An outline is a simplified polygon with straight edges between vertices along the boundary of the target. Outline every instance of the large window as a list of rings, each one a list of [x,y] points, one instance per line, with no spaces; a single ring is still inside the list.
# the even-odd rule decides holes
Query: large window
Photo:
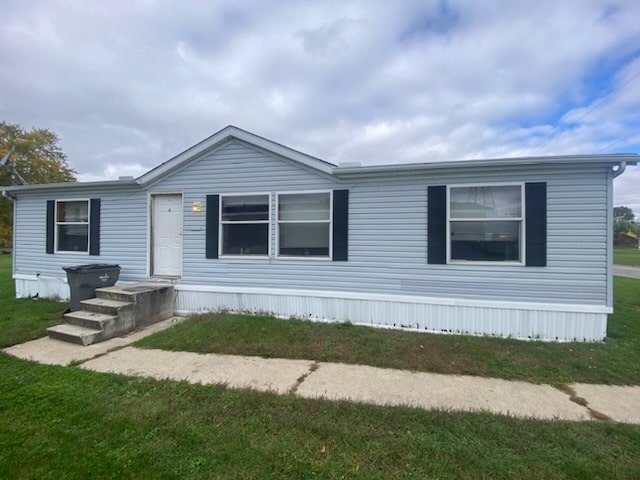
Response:
[[[269,211],[270,197],[267,193],[257,195],[244,195],[222,196],[220,203],[221,243],[221,251],[223,255],[260,256],[267,256],[269,252],[269,226],[270,218]]]
[[[523,212],[523,189],[521,185],[496,185],[494,186],[465,186],[449,188],[449,216],[448,220],[449,244],[449,260],[454,261],[522,262]]]
[[[56,251],[61,252],[75,252],[88,253],[89,249],[89,200],[76,200],[72,201],[56,201],[56,220],[55,229]]]
[[[341,262],[348,262],[349,234],[349,191],[344,189],[317,192],[293,192],[276,194],[275,201],[272,194],[211,194],[206,197],[205,255],[207,259],[246,256],[250,258],[284,258],[324,259]],[[271,248],[271,238],[275,238],[275,249]],[[272,216],[271,208],[278,212]]]
[[[306,193],[278,194],[278,256],[330,257],[331,215],[331,195],[328,191],[320,193]]]

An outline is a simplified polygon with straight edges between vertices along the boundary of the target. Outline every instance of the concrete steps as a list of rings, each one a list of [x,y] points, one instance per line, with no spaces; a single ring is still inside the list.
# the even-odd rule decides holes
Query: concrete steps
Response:
[[[81,310],[70,312],[64,315],[65,323],[47,329],[49,337],[82,345],[87,345],[125,334],[142,326],[157,322],[173,316],[173,304],[174,294],[172,285],[157,283],[140,283],[132,285],[116,286],[96,289],[96,297],[81,301]]]
[[[81,301],[84,310],[91,312],[102,313],[110,315],[117,315],[121,309],[131,307],[133,303],[126,301],[120,301],[108,299],[106,298],[97,297]]]
[[[112,315],[82,310],[71,312],[64,315],[65,323],[69,324],[97,330],[104,330],[106,325],[117,320],[118,315]]]
[[[60,324],[47,329],[48,336],[51,338],[71,343],[82,345],[89,345],[98,342],[103,331],[70,324]]]
[[[149,283],[137,283],[132,285],[107,287],[96,290],[96,293],[101,292],[97,296],[102,299],[128,303],[134,302],[139,302],[141,298],[145,298],[151,295],[161,295],[168,291],[173,292],[173,286],[169,284]]]

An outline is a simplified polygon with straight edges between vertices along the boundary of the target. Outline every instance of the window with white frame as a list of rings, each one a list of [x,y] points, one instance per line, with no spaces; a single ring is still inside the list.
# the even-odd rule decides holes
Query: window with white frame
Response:
[[[331,233],[331,192],[321,192],[319,193],[296,193],[278,194],[277,199],[278,252],[278,256],[313,257],[330,257]]]
[[[88,253],[89,249],[89,200],[75,200],[71,201],[56,201],[56,251],[61,252],[73,252]]]
[[[522,263],[523,227],[523,185],[500,185],[480,186],[469,186],[449,187],[448,234],[449,261],[515,262]]]
[[[270,200],[269,194],[254,194],[250,195],[222,195],[220,201],[220,215],[221,233],[220,238],[222,255],[259,256],[267,256],[269,252]]]

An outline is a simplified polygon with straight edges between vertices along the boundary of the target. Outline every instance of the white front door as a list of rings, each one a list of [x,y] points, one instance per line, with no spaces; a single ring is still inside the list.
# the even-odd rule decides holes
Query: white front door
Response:
[[[152,195],[152,223],[151,230],[152,234],[151,245],[151,272],[153,276],[181,277],[182,271],[182,225],[183,207],[182,194]]]

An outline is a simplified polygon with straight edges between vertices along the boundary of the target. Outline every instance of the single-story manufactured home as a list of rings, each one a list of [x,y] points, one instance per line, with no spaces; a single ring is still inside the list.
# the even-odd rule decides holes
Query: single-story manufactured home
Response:
[[[106,263],[121,265],[120,282],[161,281],[174,283],[176,314],[226,309],[425,331],[565,341],[600,341],[606,336],[607,317],[612,311],[612,248],[613,180],[628,164],[637,165],[637,154],[481,159],[367,166],[356,163],[334,165],[230,125],[136,179],[127,176],[114,181],[2,187],[14,202],[14,277],[17,296],[69,297],[65,267],[81,264]]]

